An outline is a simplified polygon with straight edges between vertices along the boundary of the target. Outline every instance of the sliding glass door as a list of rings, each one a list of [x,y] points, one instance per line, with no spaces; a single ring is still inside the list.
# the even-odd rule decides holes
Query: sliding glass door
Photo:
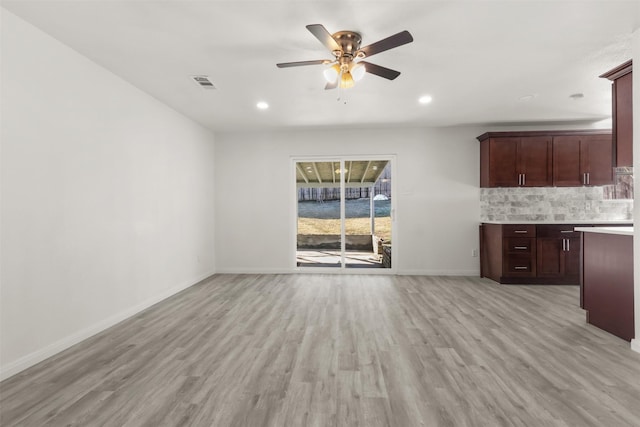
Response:
[[[339,161],[303,162],[296,162],[297,188],[297,231],[296,262],[299,267],[343,267],[342,247],[341,200],[340,165]]]
[[[296,186],[296,265],[303,268],[314,267],[353,268],[391,268],[391,237],[392,227],[391,212],[391,159],[360,159],[342,158],[323,160],[295,160]]]

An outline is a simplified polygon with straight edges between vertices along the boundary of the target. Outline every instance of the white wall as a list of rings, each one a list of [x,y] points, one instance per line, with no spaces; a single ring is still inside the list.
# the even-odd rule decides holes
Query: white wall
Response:
[[[1,237],[1,324],[0,375],[4,378],[214,273],[214,135],[8,12],[2,9],[2,78]]]
[[[479,190],[479,143],[475,138],[487,129],[468,127],[432,129],[405,129],[396,128],[323,131],[319,130],[216,134],[216,263],[219,272],[289,272],[293,270],[295,222],[292,205],[295,199],[291,156],[372,155],[397,155],[397,168],[393,173],[396,189],[398,235],[393,236],[397,272],[401,274],[448,274],[479,275],[479,259],[471,256],[472,249],[478,248]]]

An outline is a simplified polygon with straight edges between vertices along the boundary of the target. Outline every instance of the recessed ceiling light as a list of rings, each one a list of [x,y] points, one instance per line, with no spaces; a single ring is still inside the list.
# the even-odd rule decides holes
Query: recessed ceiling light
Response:
[[[265,110],[269,108],[269,107],[268,103],[264,102],[265,101],[261,101],[256,104],[256,107],[261,110]]]
[[[538,96],[537,94],[530,94],[522,96],[519,99],[520,102],[526,102],[530,101]]]
[[[432,103],[432,97],[429,95],[424,95],[420,97],[418,101],[421,104],[429,104],[431,101]]]

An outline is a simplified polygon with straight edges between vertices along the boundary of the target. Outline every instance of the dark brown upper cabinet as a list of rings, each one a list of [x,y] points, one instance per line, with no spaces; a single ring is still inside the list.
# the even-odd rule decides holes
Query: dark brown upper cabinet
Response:
[[[554,136],[553,141],[553,182],[555,186],[568,186],[605,185],[613,183],[613,151],[611,135],[569,135],[567,136]]]
[[[484,140],[479,138],[481,142],[481,187],[551,186],[552,182],[551,156],[552,152],[551,138],[547,136],[490,136]]]
[[[613,151],[610,130],[580,130],[573,131],[488,132],[476,138],[480,141],[480,187],[527,187],[605,185],[613,183]]]
[[[633,167],[633,124],[632,101],[632,61],[630,60],[617,67],[599,76],[608,79],[612,81],[612,115],[613,141],[615,152],[616,167]]]

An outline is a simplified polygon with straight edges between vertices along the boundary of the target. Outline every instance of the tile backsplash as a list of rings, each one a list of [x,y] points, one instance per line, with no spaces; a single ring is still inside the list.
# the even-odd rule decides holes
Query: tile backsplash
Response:
[[[633,220],[633,199],[611,198],[611,188],[595,187],[527,187],[505,188],[480,188],[481,221],[596,221]]]
[[[605,199],[633,199],[633,167],[613,167],[614,179],[614,184],[603,187]]]

